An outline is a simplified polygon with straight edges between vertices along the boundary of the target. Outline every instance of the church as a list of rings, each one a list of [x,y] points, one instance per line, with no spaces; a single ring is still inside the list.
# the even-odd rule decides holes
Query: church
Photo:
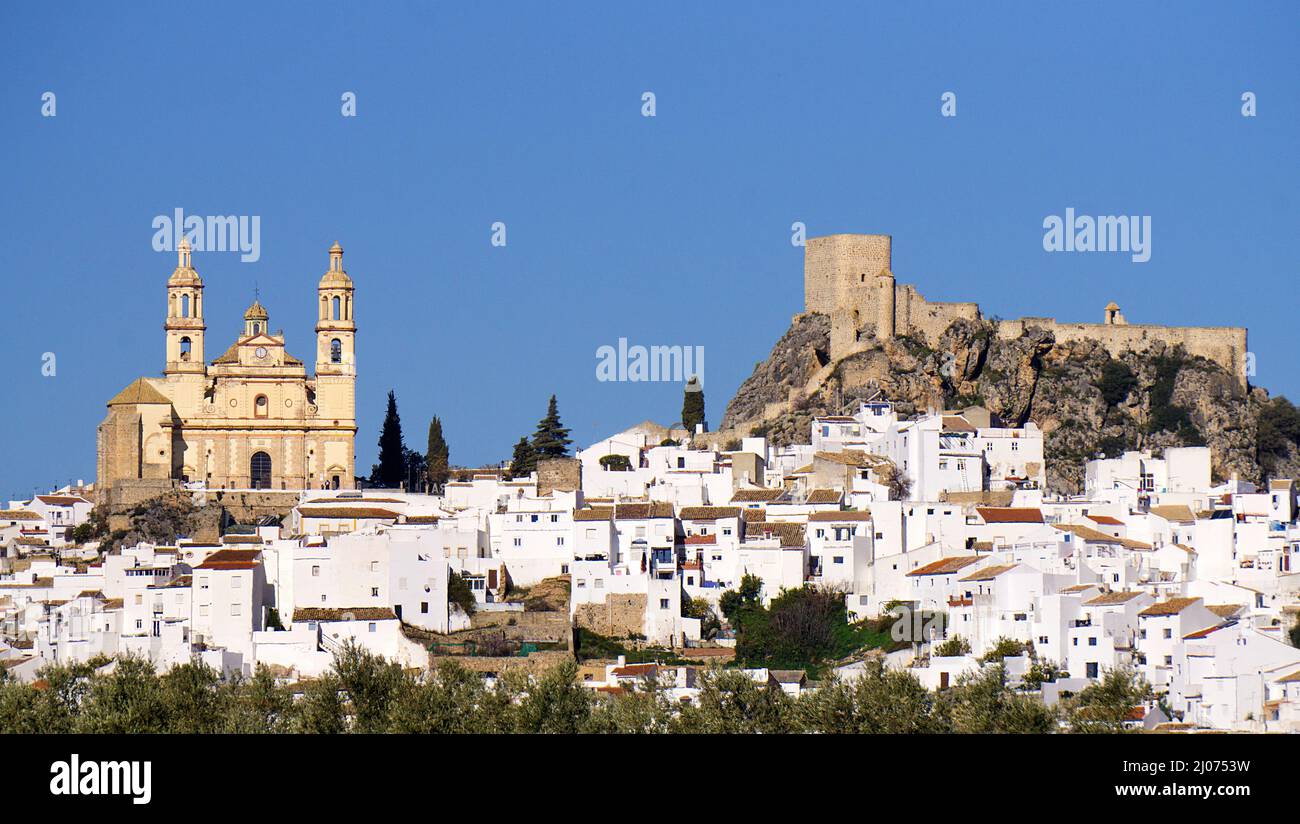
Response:
[[[178,244],[178,265],[167,282],[166,359],[162,377],[139,377],[107,402],[108,414],[98,428],[98,492],[105,493],[118,482],[144,479],[204,484],[209,489],[346,489],[355,487],[355,388],[356,374],[353,284],[343,267],[343,249],[337,242],[329,249],[329,268],[317,285],[315,376],[308,376],[305,363],[287,352],[283,332],[271,332],[268,312],[256,299],[244,314],[242,332],[224,353],[210,362],[205,360],[204,283],[193,266],[188,239]]]

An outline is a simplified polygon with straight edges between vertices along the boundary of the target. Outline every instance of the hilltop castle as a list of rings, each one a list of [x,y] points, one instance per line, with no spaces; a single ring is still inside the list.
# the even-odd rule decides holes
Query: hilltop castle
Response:
[[[108,402],[108,414],[98,428],[98,493],[106,493],[118,482],[136,480],[205,482],[207,488],[264,489],[347,488],[354,487],[355,387],[356,375],[353,283],[343,268],[343,249],[336,242],[329,251],[329,268],[317,286],[316,360],[314,377],[308,377],[304,363],[286,352],[284,333],[270,333],[268,311],[256,300],[244,314],[242,333],[222,355],[208,364],[204,358],[205,317],[202,279],[192,265],[190,243],[183,238],[178,247],[178,266],[168,280],[165,330],[165,367],[162,378],[138,378]]]
[[[940,335],[957,319],[981,320],[980,306],[973,302],[945,303],[927,301],[911,284],[896,284],[891,265],[891,235],[838,234],[807,239],[805,250],[805,311],[829,315],[832,324],[830,358],[834,361],[871,346],[875,338],[903,336],[917,337],[936,349]],[[1087,339],[1099,341],[1113,356],[1129,350],[1141,351],[1154,341],[1183,346],[1189,354],[1202,356],[1222,366],[1246,388],[1246,329],[1231,327],[1180,327],[1128,323],[1114,302],[1106,306],[1103,323],[1063,323],[1051,318],[1029,317],[998,322],[998,337],[1009,339],[1019,337],[1027,327],[1036,326],[1052,332],[1058,342]]]

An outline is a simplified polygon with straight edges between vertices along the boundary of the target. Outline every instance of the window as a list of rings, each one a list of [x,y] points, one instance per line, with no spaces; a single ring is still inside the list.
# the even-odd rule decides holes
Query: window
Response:
[[[199,615],[202,617],[207,617],[209,614],[209,605],[205,604],[199,606]]]
[[[372,560],[369,566],[371,572],[379,572],[379,566],[378,561]]]
[[[191,349],[191,339],[188,337],[182,337],[180,341],[180,360],[187,361],[190,359]]]
[[[379,597],[380,593],[378,587],[372,587],[371,590],[372,597]]]
[[[1098,678],[1098,662],[1086,662],[1086,677],[1093,679]]]
[[[429,610],[429,606],[428,602],[421,602],[420,606],[420,610],[421,614],[427,614]]]
[[[330,363],[341,363],[342,356],[341,347],[341,341],[338,339],[333,339],[330,344]]]
[[[377,624],[371,621],[368,625],[368,631],[371,633],[375,633],[377,630]]]
[[[134,601],[135,605],[142,605],[142,594],[137,593],[134,597]]]
[[[268,416],[269,403],[266,395],[257,395],[254,403],[255,411],[255,417],[264,418]]]
[[[265,452],[260,451],[253,454],[250,459],[250,484],[252,489],[269,489],[271,485],[272,469],[271,457]]]
[[[522,547],[522,538],[513,538],[513,546],[518,547]]]
[[[591,539],[596,539],[596,530],[593,528],[588,528],[586,531],[586,538]]]
[[[231,604],[231,616],[241,616],[241,604],[236,602]]]
[[[669,609],[670,603],[669,599],[665,598],[660,599],[660,609],[665,610]]]
[[[556,539],[557,546],[563,546],[565,543],[565,538],[562,536],[558,536]]]
[[[311,569],[311,573],[312,577],[319,577],[320,573],[320,565],[313,565]]]
[[[597,578],[599,579],[594,579],[593,584],[594,588],[599,589],[603,588],[603,579]]]
[[[237,589],[241,588],[242,577],[238,575],[231,576],[231,589]]]
[[[1172,639],[1172,628],[1164,628],[1162,634],[1164,639]]]
[[[844,560],[843,556],[833,556],[833,564],[843,564]]]
[[[1164,662],[1166,666],[1172,665],[1172,656],[1165,656],[1164,658]]]
[[[1088,645],[1093,647],[1097,646],[1097,637],[1090,637],[1088,640]]]

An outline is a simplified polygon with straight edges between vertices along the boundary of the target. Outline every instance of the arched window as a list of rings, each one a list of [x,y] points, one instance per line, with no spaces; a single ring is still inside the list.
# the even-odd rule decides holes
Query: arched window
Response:
[[[266,453],[258,451],[252,455],[250,461],[250,486],[255,489],[269,489],[271,485],[272,464],[270,456]]]
[[[341,363],[341,341],[338,339],[333,339],[330,344],[330,363]]]
[[[255,399],[254,407],[255,411],[255,417],[264,418],[268,416],[269,403],[266,395],[258,395]]]
[[[187,361],[190,359],[191,349],[191,339],[188,337],[182,337],[180,340],[180,360]]]
[[[190,315],[191,300],[188,294],[181,295],[181,317],[189,317]]]
[[[341,320],[341,299],[336,295],[332,300],[332,320]]]

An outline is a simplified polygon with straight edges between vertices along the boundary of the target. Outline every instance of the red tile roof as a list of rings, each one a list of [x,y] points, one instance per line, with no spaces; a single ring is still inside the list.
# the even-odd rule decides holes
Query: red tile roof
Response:
[[[994,507],[977,507],[977,512],[986,523],[1043,523],[1043,518],[1040,508]]]
[[[907,573],[908,576],[921,576],[947,574],[954,573],[983,559],[979,556],[955,556],[940,559]]]
[[[229,549],[223,549],[211,554],[195,569],[214,570],[227,570],[250,569],[255,568],[258,564],[258,560],[261,550]]]

